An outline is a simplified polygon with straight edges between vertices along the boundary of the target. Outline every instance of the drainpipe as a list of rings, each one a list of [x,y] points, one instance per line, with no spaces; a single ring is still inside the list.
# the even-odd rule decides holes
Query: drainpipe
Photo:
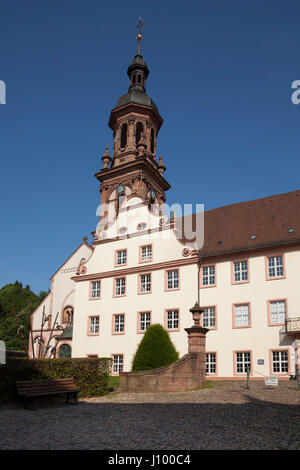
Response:
[[[198,292],[197,299],[198,297],[198,304],[200,307],[200,272],[202,264],[203,259],[203,255],[201,254],[199,250],[198,251],[198,278],[197,282]]]

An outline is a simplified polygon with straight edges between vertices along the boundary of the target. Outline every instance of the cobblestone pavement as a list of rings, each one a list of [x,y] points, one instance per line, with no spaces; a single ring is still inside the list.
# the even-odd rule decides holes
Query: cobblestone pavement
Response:
[[[216,382],[214,388],[181,393],[134,394],[116,393],[95,399],[82,399],[79,406],[64,405],[60,402],[52,403],[40,400],[36,411],[24,410],[21,406],[0,408],[0,449],[108,449],[115,450],[136,449],[165,450],[223,449],[300,449],[300,394],[294,382],[284,382],[273,388],[266,388],[263,383],[252,383],[250,389],[246,389],[244,382]]]

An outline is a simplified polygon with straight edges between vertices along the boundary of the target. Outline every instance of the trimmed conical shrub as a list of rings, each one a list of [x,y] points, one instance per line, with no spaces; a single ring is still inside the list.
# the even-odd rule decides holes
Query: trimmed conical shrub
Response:
[[[153,369],[168,365],[174,362],[178,359],[178,354],[171,340],[168,332],[159,324],[155,324],[150,326],[149,326],[142,340],[139,345],[133,360],[132,371],[141,371]]]

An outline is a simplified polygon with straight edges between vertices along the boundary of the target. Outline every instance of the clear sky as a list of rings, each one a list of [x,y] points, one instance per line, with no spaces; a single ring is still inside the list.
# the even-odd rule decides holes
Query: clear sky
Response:
[[[142,51],[150,71],[146,89],[156,103],[164,120],[158,139],[158,150],[162,155],[167,169],[165,176],[172,186],[167,199],[169,203],[204,203],[206,209],[294,190],[300,188],[299,132],[300,128],[300,107],[291,103],[291,83],[300,78],[299,46],[300,42],[300,5],[298,0],[192,0],[110,1],[82,0],[12,0],[1,3],[0,56],[0,77],[7,85],[7,104],[0,106],[0,155],[1,253],[0,286],[18,280],[29,285],[36,292],[50,288],[49,278],[81,242],[84,235],[90,236],[97,224],[96,211],[99,200],[98,183],[93,174],[102,167],[101,157],[107,144],[112,148],[112,134],[107,125],[110,111],[128,88],[127,68],[136,52],[135,21],[139,15],[146,19],[143,36]]]

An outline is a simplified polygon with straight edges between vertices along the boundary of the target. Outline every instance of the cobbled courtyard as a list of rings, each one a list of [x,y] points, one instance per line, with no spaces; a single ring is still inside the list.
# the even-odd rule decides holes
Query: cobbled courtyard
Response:
[[[280,382],[278,387],[265,387],[262,382],[253,382],[248,390],[244,382],[229,382],[215,382],[213,389],[205,389],[184,393],[129,394],[115,392],[105,397],[89,399],[81,399],[79,406],[64,405],[61,400],[38,400],[36,411],[24,410],[21,404],[0,408],[1,429],[0,434],[0,449],[62,449],[157,450],[244,449],[300,449],[300,391],[297,391],[295,382]]]

